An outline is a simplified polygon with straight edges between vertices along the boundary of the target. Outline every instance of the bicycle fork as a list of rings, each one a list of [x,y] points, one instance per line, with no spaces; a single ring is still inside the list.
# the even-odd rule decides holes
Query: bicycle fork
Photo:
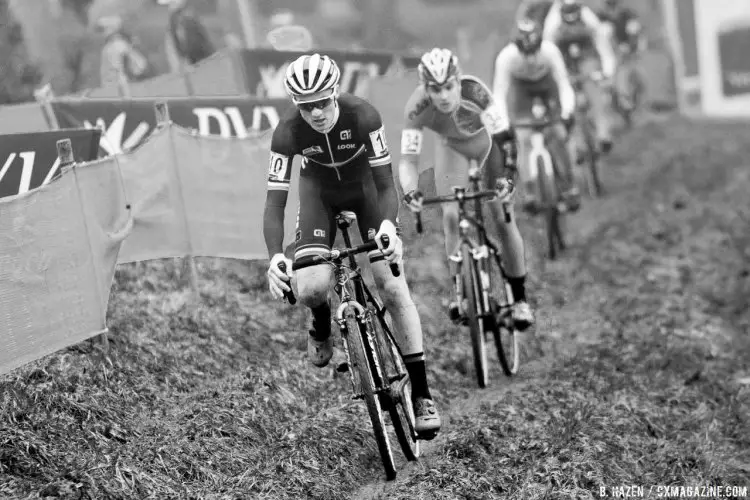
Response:
[[[379,354],[376,348],[377,342],[374,335],[374,328],[369,323],[375,320],[370,311],[354,300],[341,301],[336,313],[336,320],[339,326],[345,353],[348,365],[353,394],[353,399],[362,399],[364,395],[363,386],[361,378],[364,375],[371,378],[376,394],[389,389],[390,382],[385,377]],[[350,342],[362,341],[364,346],[365,359],[356,361],[360,363],[367,363],[367,370],[354,369],[355,365],[351,356]],[[347,325],[347,317],[354,317],[360,332],[350,332]],[[362,336],[359,340],[349,336],[358,333]]]

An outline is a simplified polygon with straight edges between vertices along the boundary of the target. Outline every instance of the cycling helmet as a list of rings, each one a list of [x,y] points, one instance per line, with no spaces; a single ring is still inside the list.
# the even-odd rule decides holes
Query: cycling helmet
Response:
[[[581,18],[582,5],[580,4],[578,0],[563,0],[560,9],[560,13],[563,21],[570,24],[578,22]]]
[[[538,23],[529,19],[522,19],[517,22],[516,29],[516,33],[513,41],[516,45],[521,53],[525,55],[530,55],[539,51],[542,43],[542,38],[541,29]]]
[[[442,85],[449,79],[454,76],[458,77],[460,74],[460,69],[458,59],[450,50],[446,49],[433,48],[432,50],[424,54],[421,58],[418,67],[418,71],[420,80],[424,85],[433,84]]]
[[[311,55],[301,55],[288,66],[284,80],[284,86],[287,92],[295,102],[304,101],[305,97],[322,91],[331,90],[334,95],[337,91],[340,78],[340,71],[335,61],[327,56],[316,53]]]

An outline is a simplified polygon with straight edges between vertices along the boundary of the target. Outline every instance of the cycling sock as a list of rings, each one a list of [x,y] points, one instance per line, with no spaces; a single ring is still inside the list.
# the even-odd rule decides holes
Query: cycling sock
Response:
[[[320,341],[325,340],[331,335],[331,313],[330,306],[327,301],[319,306],[312,308],[311,309],[313,316],[313,329],[311,333],[314,339]]]
[[[412,389],[412,398],[422,397],[425,398],[432,399],[428,386],[426,372],[426,370],[423,351],[418,353],[410,354],[404,356],[404,361],[411,381]]]
[[[526,275],[519,277],[507,277],[508,283],[511,289],[512,294],[515,301],[517,302],[521,301],[526,302],[525,281]]]

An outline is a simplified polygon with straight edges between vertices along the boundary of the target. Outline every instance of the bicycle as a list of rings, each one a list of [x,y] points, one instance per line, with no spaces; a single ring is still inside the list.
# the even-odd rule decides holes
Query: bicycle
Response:
[[[645,88],[644,83],[636,70],[630,69],[625,79],[625,90],[620,86],[616,85],[612,87],[611,94],[612,108],[623,120],[626,130],[632,129],[633,123],[633,116],[641,104],[642,98]],[[620,43],[617,48],[619,59],[619,64],[618,73],[622,71],[624,67],[628,67],[633,64],[633,60],[636,56],[636,54],[628,43]]]
[[[528,161],[530,179],[536,182],[539,195],[539,203],[536,210],[544,215],[546,225],[547,247],[547,255],[550,260],[555,260],[559,254],[567,248],[565,239],[562,220],[567,209],[558,187],[556,162],[546,144],[548,127],[561,121],[560,117],[554,118],[549,118],[549,110],[541,97],[535,97],[532,106],[532,119],[517,120],[512,123],[515,128],[527,128],[532,130],[531,145]]]
[[[335,280],[334,290],[339,300],[335,315],[340,331],[347,364],[338,371],[349,371],[354,399],[364,399],[369,415],[387,479],[392,481],[397,475],[394,458],[386,428],[383,413],[387,411],[402,451],[409,462],[417,460],[420,454],[419,439],[430,439],[435,436],[418,436],[415,427],[415,416],[411,395],[411,385],[402,354],[387,320],[385,306],[369,291],[355,259],[356,255],[378,249],[377,243],[372,241],[353,247],[348,230],[356,216],[350,212],[343,212],[336,215],[335,220],[342,234],[346,248],[330,250],[324,254],[301,257],[293,263],[293,270],[324,264],[333,265]],[[286,300],[292,305],[296,303],[294,292],[285,292]],[[401,275],[397,264],[390,264],[391,272],[396,276]],[[383,245],[388,245],[388,236],[382,236]],[[281,262],[279,269],[284,273],[287,267]]]
[[[568,67],[571,81],[576,97],[576,111],[575,122],[580,128],[584,146],[584,153],[582,157],[578,158],[576,163],[580,165],[587,165],[583,169],[582,185],[591,198],[597,198],[603,195],[604,191],[601,181],[599,158],[599,150],[597,145],[594,120],[590,115],[591,106],[589,100],[584,91],[584,85],[589,79],[598,85],[604,80],[603,75],[598,71],[589,76],[581,75],[579,69],[582,53],[578,44],[573,43],[568,46],[566,61],[566,66]]]
[[[514,298],[503,271],[501,252],[498,244],[486,233],[482,211],[482,202],[495,199],[499,194],[498,190],[479,190],[479,169],[473,166],[468,173],[473,192],[467,193],[465,187],[453,186],[454,194],[422,199],[421,206],[446,203],[457,203],[459,214],[459,241],[455,253],[448,258],[457,264],[456,274],[453,278],[460,315],[465,318],[470,330],[475,369],[479,388],[485,388],[488,380],[488,370],[486,338],[488,332],[492,332],[502,370],[509,377],[517,373],[520,363],[518,336],[511,315]],[[416,211],[416,231],[421,234],[423,230],[421,211]],[[466,202],[475,201],[473,217],[467,214]],[[500,301],[495,295],[498,279],[503,293]],[[469,229],[473,226],[478,234],[476,242],[469,235]],[[505,220],[510,221],[510,216],[506,209]]]

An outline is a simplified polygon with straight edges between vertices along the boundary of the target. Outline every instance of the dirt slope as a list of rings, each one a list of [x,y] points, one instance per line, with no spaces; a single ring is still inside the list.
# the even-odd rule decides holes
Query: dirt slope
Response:
[[[676,119],[644,126],[619,143],[608,180],[613,196],[588,205],[570,226],[577,242],[565,259],[541,269],[536,259],[531,289],[540,310],[539,328],[527,343],[529,363],[517,380],[507,381],[494,369],[490,389],[479,391],[471,375],[467,335],[445,324],[441,310],[446,281],[437,218],[430,223],[432,233],[419,240],[410,234],[410,279],[425,322],[431,381],[447,425],[418,464],[404,467],[397,481],[386,485],[362,403],[349,400],[349,381],[309,366],[304,357],[304,319],[301,309],[268,303],[262,265],[201,260],[202,303],[195,305],[175,276],[172,262],[123,267],[118,273],[110,310],[113,347],[106,357],[90,344],[82,344],[21,369],[0,380],[0,498],[316,498],[589,498],[596,487],[623,484],[748,484],[750,456],[748,336],[748,217],[747,125],[689,123]]]

